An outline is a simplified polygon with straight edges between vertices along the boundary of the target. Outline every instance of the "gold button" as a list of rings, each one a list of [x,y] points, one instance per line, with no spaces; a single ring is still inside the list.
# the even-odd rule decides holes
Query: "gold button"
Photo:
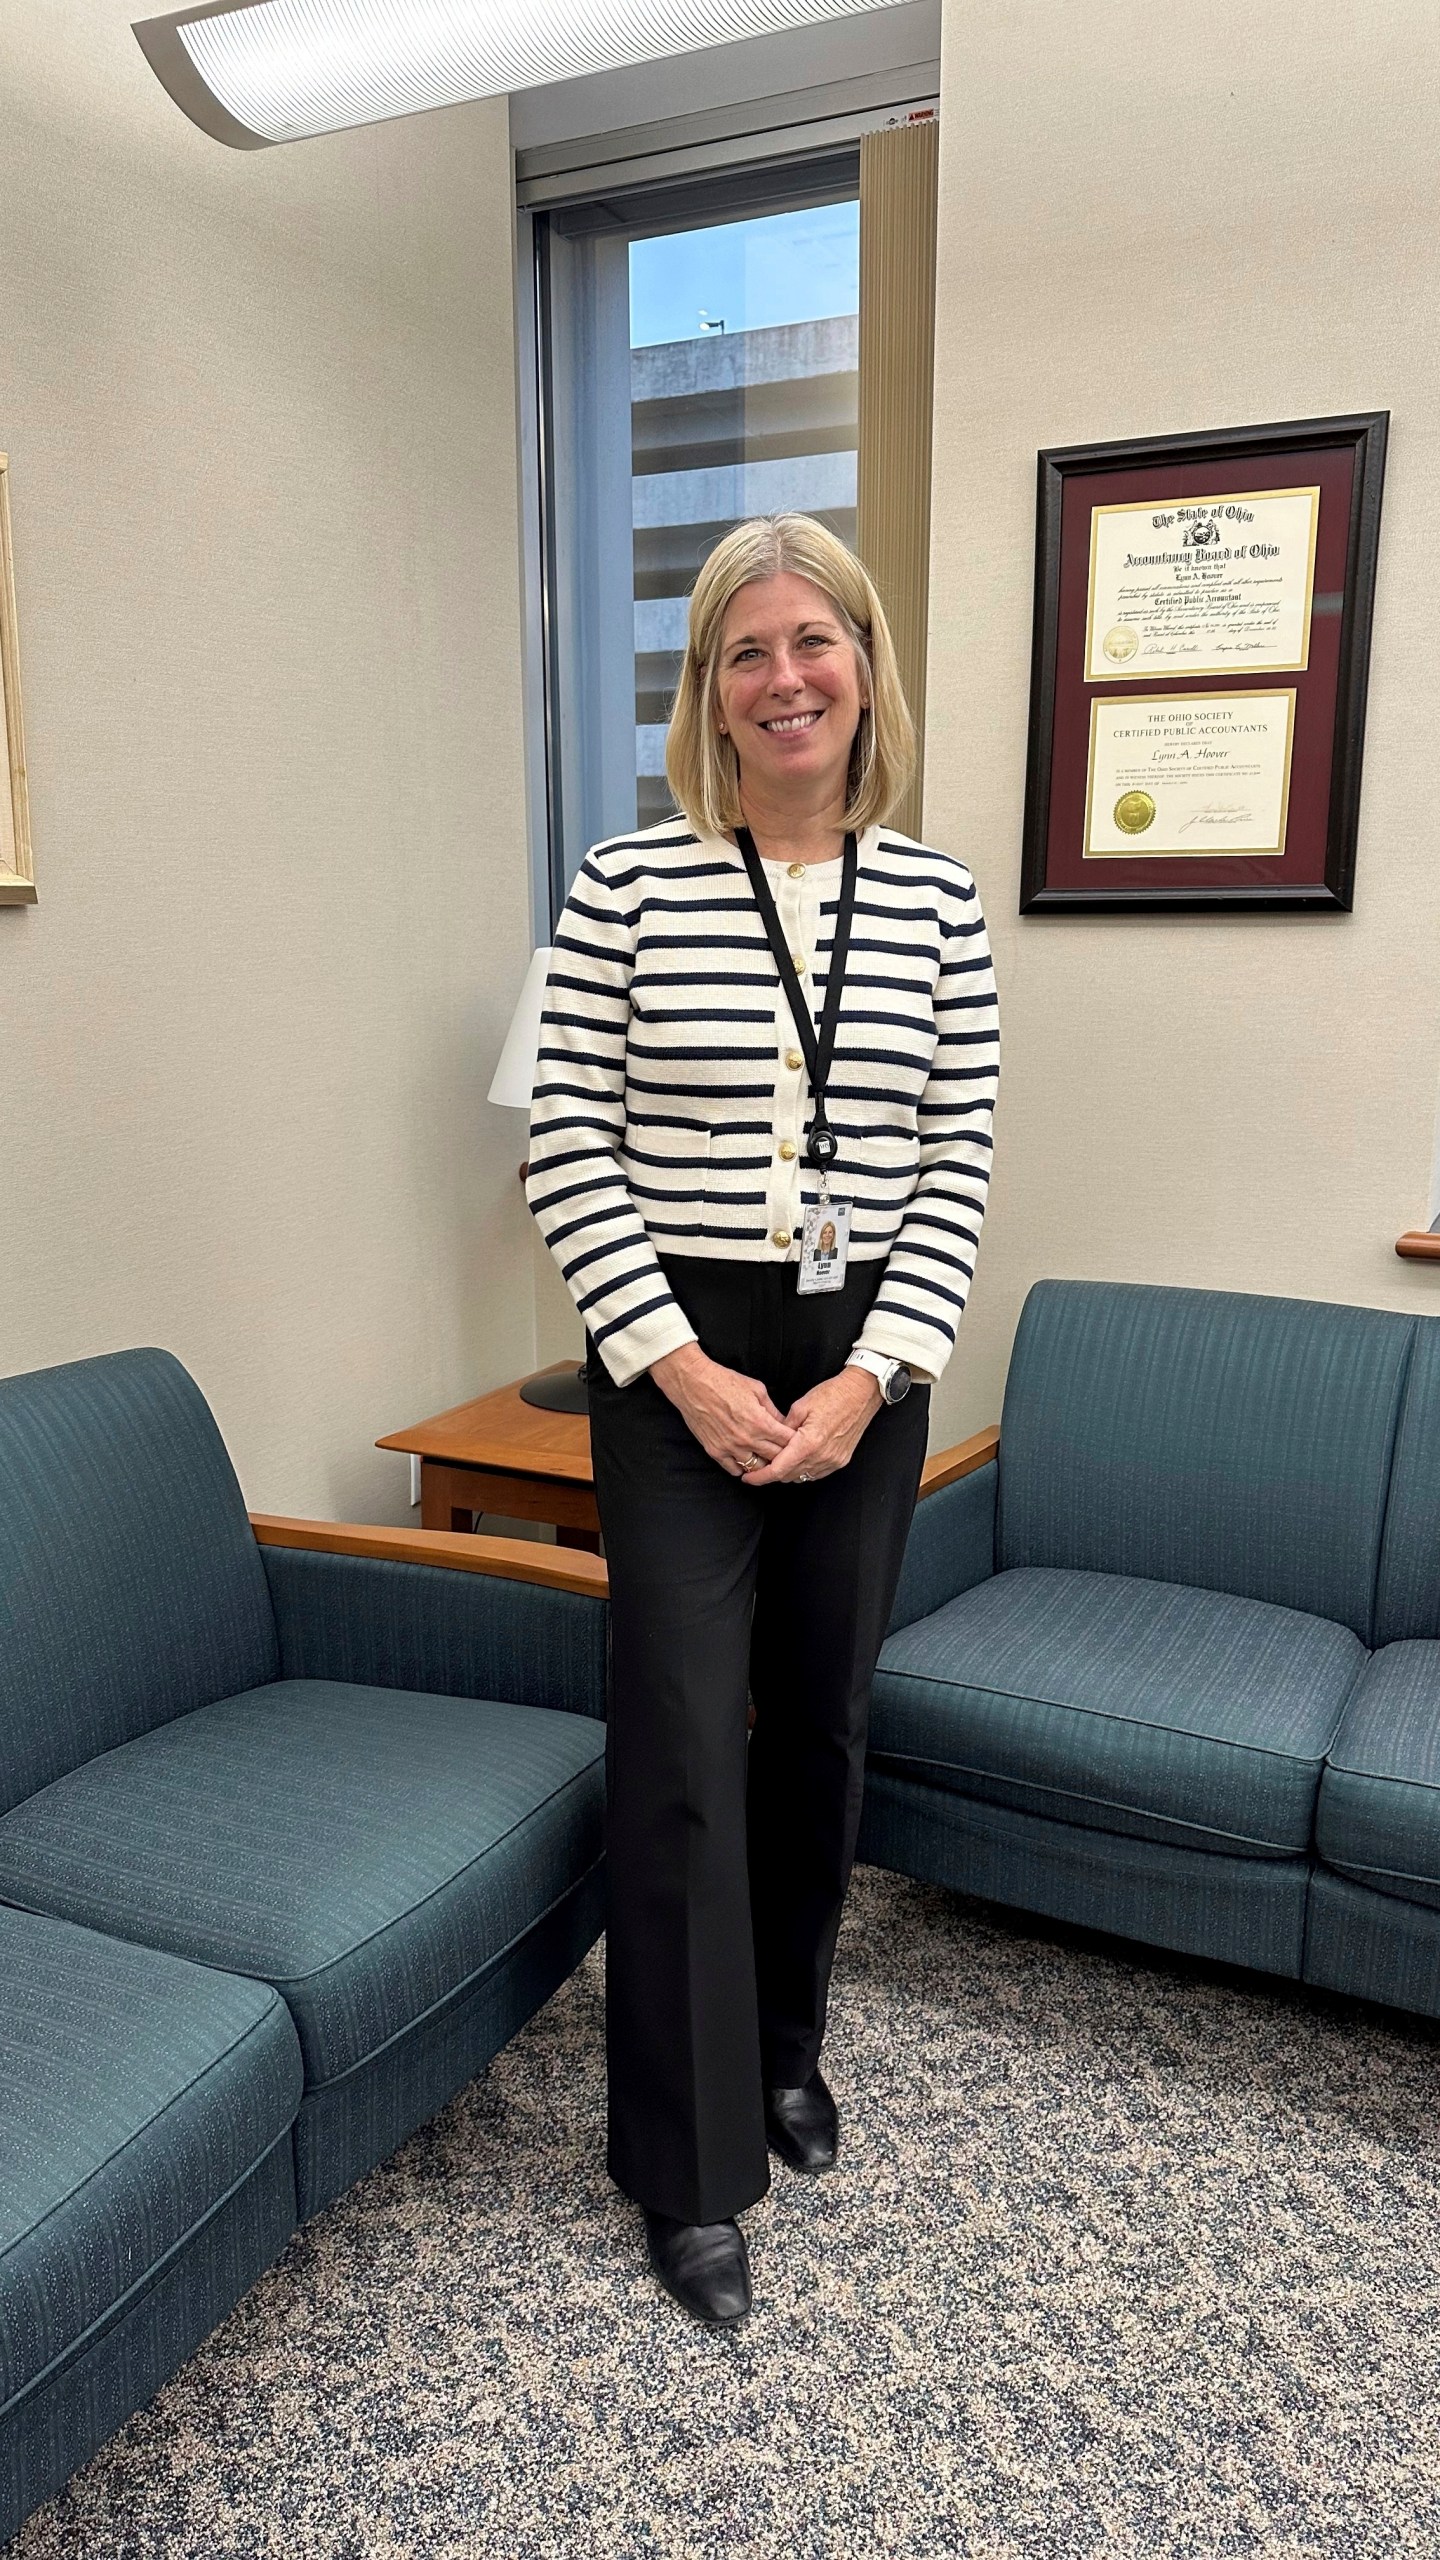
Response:
[[[803,976],[806,972],[807,963],[802,952],[792,952],[792,961],[798,975]]]
[[[781,1229],[774,1232],[772,1239],[773,1244],[779,1249],[785,1250],[790,1246],[792,1239],[789,1231]]]
[[[797,862],[788,865],[788,877],[797,878],[803,877],[805,868],[803,864]]]
[[[799,1070],[804,1062],[800,1051],[792,1049],[786,1052],[784,1063],[789,1070]]]
[[[795,1144],[788,1140],[780,1142],[778,1152],[780,1157],[786,1160],[791,1160],[796,1156],[797,1150]]]

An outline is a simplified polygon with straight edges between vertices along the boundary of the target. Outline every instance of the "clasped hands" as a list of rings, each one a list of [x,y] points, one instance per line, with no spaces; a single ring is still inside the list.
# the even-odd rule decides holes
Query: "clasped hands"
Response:
[[[762,1382],[712,1360],[694,1341],[652,1363],[649,1374],[678,1410],[705,1452],[729,1473],[757,1486],[815,1480],[847,1466],[866,1426],[883,1401],[877,1380],[866,1368],[846,1367],[797,1398],[782,1415]],[[761,1465],[746,1463],[757,1456]]]

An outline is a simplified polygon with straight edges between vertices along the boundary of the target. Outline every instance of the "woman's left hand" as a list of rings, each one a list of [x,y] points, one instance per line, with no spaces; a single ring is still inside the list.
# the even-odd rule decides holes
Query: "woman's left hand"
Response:
[[[867,1369],[847,1366],[794,1401],[785,1418],[795,1429],[784,1449],[764,1467],[747,1470],[743,1481],[752,1486],[817,1479],[846,1467],[865,1429],[884,1401],[877,1381]]]

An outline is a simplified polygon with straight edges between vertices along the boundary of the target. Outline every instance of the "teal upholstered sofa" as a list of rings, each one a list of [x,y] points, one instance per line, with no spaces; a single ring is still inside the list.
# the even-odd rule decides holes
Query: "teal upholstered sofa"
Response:
[[[599,1929],[605,1618],[599,1561],[496,1541],[250,1522],[210,1413],[177,1363],[147,1351],[0,1382],[0,2537],[159,2385],[315,2209],[387,2152],[486,2061],[571,1968]],[[1440,2015],[1440,1322],[1360,1309],[1180,1290],[1042,1283],[1026,1302],[999,1433],[947,1466],[917,1513],[876,1688],[860,1855],[988,1898]]]
[[[1177,1289],[1047,1281],[1027,1298],[1008,1376],[997,1451],[920,1505],[876,1682],[860,1855],[873,1862],[1052,1916],[1440,2015],[1440,1321],[1343,1306]]]
[[[600,1561],[510,1542],[274,1524],[259,1543],[209,1408],[175,1360],[142,1350],[0,1383],[0,2540],[172,2371],[281,2249],[296,2225],[386,2154],[482,2066],[573,1967],[600,1929],[606,1628]]]

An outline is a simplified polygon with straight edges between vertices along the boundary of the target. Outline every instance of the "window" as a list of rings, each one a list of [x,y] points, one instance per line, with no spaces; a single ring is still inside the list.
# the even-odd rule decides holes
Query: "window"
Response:
[[[664,732],[684,638],[686,598],[705,556],[730,526],[747,515],[800,507],[854,542],[858,428],[858,155],[850,149],[805,163],[549,212],[537,220],[538,323],[542,397],[547,768],[552,906],[556,911],[590,842],[662,819],[673,806],[664,777]]]
[[[702,559],[731,524],[747,516],[795,507],[823,517],[849,542],[854,539],[858,408],[858,198],[637,240],[630,245],[631,426],[638,824],[655,824],[671,809],[663,758],[665,726],[684,642],[686,598]]]

